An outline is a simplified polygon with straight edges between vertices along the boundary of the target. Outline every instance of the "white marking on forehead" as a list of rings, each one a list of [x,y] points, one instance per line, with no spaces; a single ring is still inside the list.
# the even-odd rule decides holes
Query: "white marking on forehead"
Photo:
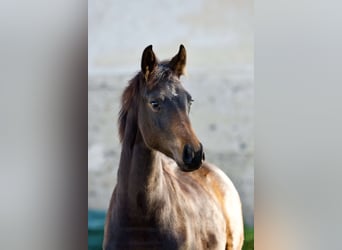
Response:
[[[161,90],[160,93],[160,97],[162,101],[164,101],[166,94],[167,93],[163,90]]]
[[[171,85],[171,88],[169,85],[168,88],[171,92],[172,95],[176,97],[177,95],[178,97],[178,94],[174,85]]]
[[[165,76],[165,74],[169,74],[171,72],[167,72],[167,68],[163,66],[160,66],[156,68],[154,73],[155,81],[161,80],[162,79],[166,81],[166,89],[162,89],[160,93],[160,97],[161,97],[163,101],[165,97],[171,98],[174,97],[178,97],[177,88],[173,83],[172,85],[171,81],[178,82],[180,81],[170,75],[169,79],[163,79]]]
[[[166,89],[162,89],[160,92],[160,97],[163,101],[165,98],[165,97],[172,98],[172,96],[174,97],[178,96],[178,94],[176,90],[175,86],[171,85],[172,86],[167,86]]]

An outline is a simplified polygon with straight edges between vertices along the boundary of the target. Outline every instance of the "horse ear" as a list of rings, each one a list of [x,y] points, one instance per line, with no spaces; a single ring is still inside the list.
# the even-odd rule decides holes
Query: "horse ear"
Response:
[[[145,79],[147,79],[149,75],[153,70],[157,64],[157,59],[152,49],[152,45],[148,45],[144,50],[142,55],[141,66],[141,70],[145,77]]]
[[[178,54],[172,58],[169,64],[171,69],[179,76],[180,76],[183,74],[185,74],[186,56],[186,52],[185,47],[181,44],[179,48]]]

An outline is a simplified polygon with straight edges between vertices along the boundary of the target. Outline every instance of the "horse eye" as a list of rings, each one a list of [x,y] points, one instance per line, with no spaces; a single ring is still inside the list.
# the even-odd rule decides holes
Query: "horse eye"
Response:
[[[153,109],[157,111],[161,110],[160,109],[160,105],[158,101],[151,101],[150,103]]]

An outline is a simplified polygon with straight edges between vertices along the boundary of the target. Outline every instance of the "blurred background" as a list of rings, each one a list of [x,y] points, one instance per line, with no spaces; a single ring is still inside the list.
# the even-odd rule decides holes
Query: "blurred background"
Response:
[[[252,14],[252,3],[241,1],[217,2],[187,1],[128,3],[101,1],[80,1],[1,1],[0,6],[0,25],[2,33],[0,51],[1,80],[0,103],[1,122],[0,127],[0,198],[0,249],[85,249],[96,228],[103,228],[103,216],[115,181],[118,150],[116,123],[119,92],[139,67],[141,52],[146,45],[152,44],[160,58],[170,57],[176,53],[180,42],[184,43],[188,51],[188,76],[182,79],[196,99],[191,114],[196,131],[208,150],[208,159],[223,168],[234,181],[242,197],[245,221],[252,217],[253,177],[253,157],[255,169],[255,200],[254,215],[256,231],[256,246],[263,250],[286,249],[341,249],[340,228],[342,223],[341,176],[342,157],[341,150],[342,133],[341,98],[342,18],[340,1],[281,1],[257,0]],[[240,130],[252,125],[250,112],[254,103],[246,95],[253,84],[253,71],[255,72],[255,111],[254,134],[257,145],[254,150],[249,130]],[[247,141],[245,149],[240,151],[236,144],[243,139]],[[255,33],[255,68],[253,69],[253,29]],[[205,129],[209,122],[216,124],[211,131]],[[231,129],[232,124],[239,125],[235,135]],[[213,146],[214,139],[223,148]],[[196,118],[203,113],[200,124]],[[92,155],[87,163],[87,152]],[[213,95],[211,103],[205,100]],[[89,92],[87,81],[89,73]]]
[[[252,227],[254,223],[254,172],[253,159],[254,151],[253,128],[254,88],[253,1],[199,1],[195,0],[185,1],[172,0],[164,1],[150,0],[142,1],[90,0],[88,7],[88,133],[88,206],[91,212],[90,217],[94,218],[107,209],[112,191],[115,185],[121,147],[118,137],[117,124],[120,97],[127,83],[140,69],[140,62],[143,49],[151,43],[158,59],[169,59],[177,53],[180,43],[185,45],[187,52],[187,75],[182,77],[183,86],[192,94],[194,101],[190,115],[194,130],[204,146],[206,154],[206,160],[219,166],[233,181],[241,197],[245,225]]]

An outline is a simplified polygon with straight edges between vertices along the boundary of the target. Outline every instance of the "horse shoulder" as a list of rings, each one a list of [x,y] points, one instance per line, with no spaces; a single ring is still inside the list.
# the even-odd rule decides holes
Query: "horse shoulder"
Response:
[[[213,191],[220,203],[226,220],[227,230],[227,249],[241,249],[243,243],[244,237],[244,233],[241,202],[239,195],[234,185],[228,176],[220,169],[216,166],[210,163],[204,162],[198,174],[203,176],[204,175],[206,176],[205,180],[209,186]]]

